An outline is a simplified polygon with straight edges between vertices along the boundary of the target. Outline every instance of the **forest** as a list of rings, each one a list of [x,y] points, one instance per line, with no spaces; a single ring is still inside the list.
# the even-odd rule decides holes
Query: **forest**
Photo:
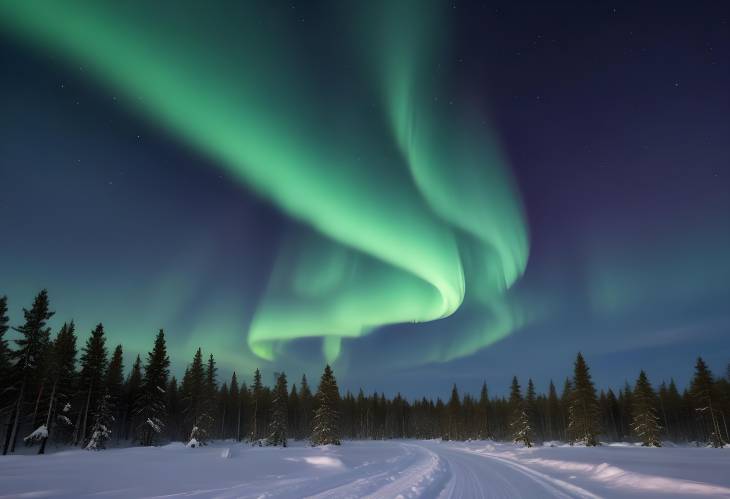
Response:
[[[206,445],[210,440],[233,439],[257,445],[286,445],[289,439],[310,441],[312,445],[339,444],[341,439],[440,439],[449,440],[494,439],[529,446],[557,441],[590,446],[613,441],[636,442],[646,446],[660,446],[667,441],[722,448],[730,439],[726,417],[730,416],[730,365],[725,377],[714,376],[702,358],[697,359],[691,384],[680,391],[672,379],[653,386],[644,370],[638,371],[634,385],[597,390],[583,354],[577,353],[572,376],[560,383],[560,391],[551,380],[547,393],[536,393],[532,378],[523,384],[514,376],[507,397],[491,397],[486,382],[477,396],[460,392],[455,384],[447,401],[425,397],[410,401],[398,394],[390,398],[383,393],[340,392],[333,370],[327,365],[314,388],[305,375],[290,384],[285,372],[275,373],[275,386],[266,386],[257,368],[248,383],[234,371],[230,379],[220,379],[214,355],[198,347],[180,380],[171,375],[164,332],[150,336],[151,349],[144,358],[125,359],[123,345],[108,346],[103,324],[98,324],[80,346],[73,321],[52,332],[47,322],[54,316],[46,289],[40,292],[15,326],[12,341],[7,333],[11,330],[7,297],[0,297],[0,437],[4,455],[15,452],[19,446],[36,447],[39,454],[45,453],[48,444],[98,450],[117,445],[154,445],[181,440],[191,447]]]

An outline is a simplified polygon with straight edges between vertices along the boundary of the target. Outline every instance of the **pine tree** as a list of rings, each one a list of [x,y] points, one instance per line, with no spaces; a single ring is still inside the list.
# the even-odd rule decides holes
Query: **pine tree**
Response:
[[[267,445],[287,447],[288,413],[288,392],[286,374],[282,373],[277,376],[276,386],[273,393],[272,409],[269,427],[269,435],[267,439]]]
[[[557,439],[559,434],[560,404],[555,386],[552,380],[550,380],[546,410],[547,428],[548,434],[547,436],[549,440],[553,440]]]
[[[42,363],[46,355],[49,342],[50,328],[46,327],[47,321],[55,314],[49,310],[49,302],[47,292],[44,288],[35,298],[31,310],[23,309],[25,321],[23,326],[14,329],[21,334],[20,338],[15,340],[16,350],[11,352],[10,358],[15,361],[13,368],[16,380],[17,392],[11,417],[12,425],[10,430],[7,434],[3,450],[3,456],[9,451],[14,452],[19,429],[19,425],[29,387],[32,383],[37,382],[43,371]]]
[[[166,389],[168,381],[170,361],[166,351],[166,344],[163,330],[161,328],[155,340],[153,350],[148,355],[140,392],[140,396],[137,401],[135,414],[140,418],[137,432],[140,443],[144,446],[152,445],[164,429],[167,416],[166,397]]]
[[[85,445],[88,427],[90,423],[89,414],[99,404],[99,399],[104,393],[104,377],[108,361],[107,356],[106,342],[103,325],[99,323],[89,337],[82,351],[81,362],[82,367],[81,374],[81,388],[86,397],[77,422],[77,430],[75,440],[75,444]]]
[[[330,444],[335,445],[340,445],[339,434],[339,392],[337,384],[331,368],[327,364],[321,378],[318,390],[316,395],[317,407],[313,420],[313,427],[311,440],[312,446],[326,445]]]
[[[9,328],[8,324],[9,322],[7,303],[7,297],[3,295],[0,299],[0,407],[3,407],[4,398],[3,394],[7,388],[6,384],[9,380],[10,370],[10,353],[7,342],[4,337]]]
[[[533,430],[530,424],[529,418],[525,402],[521,394],[521,388],[515,375],[511,384],[509,402],[511,412],[510,427],[512,435],[512,440],[516,443],[522,444],[526,447],[532,447],[532,443],[534,439],[533,434]]]
[[[538,417],[537,398],[536,393],[532,379],[528,377],[528,384],[525,397],[525,410],[529,424],[533,431],[533,437],[537,430],[537,423]]]
[[[131,430],[136,427],[136,420],[134,411],[136,402],[139,397],[142,383],[142,370],[141,357],[137,355],[129,375],[125,383],[124,392],[123,427],[123,439],[129,439]]]
[[[251,390],[252,400],[252,416],[250,440],[252,444],[260,444],[263,429],[262,426],[263,395],[263,386],[259,369],[256,369],[254,374],[253,383]]]
[[[110,397],[105,391],[98,399],[97,405],[93,412],[93,423],[91,429],[91,435],[86,446],[86,450],[100,450],[106,448],[106,442],[111,438],[111,426],[114,420],[109,402]]]
[[[170,440],[176,440],[179,438],[180,426],[180,417],[181,411],[178,386],[177,379],[173,376],[170,381],[167,388],[167,419],[166,426],[168,429],[168,433]]]
[[[238,384],[237,376],[234,370],[231,378],[230,387],[228,396],[229,400],[228,406],[233,422],[232,428],[235,440],[241,442],[241,423],[242,411],[241,396]]]
[[[695,368],[695,373],[690,386],[690,393],[694,401],[694,407],[696,412],[702,420],[708,422],[703,426],[709,426],[709,435],[707,440],[710,445],[717,448],[722,447],[724,443],[717,416],[717,404],[715,392],[713,375],[705,363],[702,358],[698,358]]]
[[[492,435],[490,428],[490,405],[487,385],[484,381],[480,393],[479,404],[479,412],[480,422],[478,434],[478,438],[483,439],[490,439]]]
[[[119,440],[122,421],[122,410],[124,390],[124,379],[123,350],[122,345],[117,345],[113,353],[106,371],[104,385],[109,398],[107,402],[114,418],[115,428],[114,432]]]
[[[215,422],[217,411],[217,369],[213,354],[210,354],[206,365],[205,374],[204,403],[205,412],[208,416],[208,420],[206,428],[209,437],[213,437]]]
[[[299,419],[301,409],[299,396],[296,384],[293,384],[288,398],[288,434],[296,439],[300,438],[299,431],[300,423]]]
[[[581,353],[578,353],[575,364],[573,383],[573,388],[571,394],[570,408],[568,429],[571,442],[583,443],[587,446],[594,446],[599,445],[598,441],[600,410],[596,396],[596,393],[589,370]]]
[[[183,412],[185,416],[187,426],[190,430],[189,444],[192,446],[203,445],[207,444],[208,434],[208,429],[210,426],[210,418],[206,411],[205,403],[206,389],[206,376],[202,358],[202,353],[200,348],[198,348],[192,362],[186,371],[184,376],[182,385],[183,405]]]
[[[461,403],[458,391],[456,385],[452,385],[452,389],[449,401],[447,405],[447,430],[443,440],[460,440],[460,423]]]
[[[305,439],[310,438],[312,426],[312,418],[314,410],[314,398],[308,384],[307,377],[303,373],[301,380],[299,393],[300,403],[299,430],[298,434],[299,439]]]
[[[633,394],[633,401],[634,405],[632,429],[634,433],[640,440],[643,446],[648,446],[661,447],[661,442],[659,436],[660,429],[655,404],[656,396],[652,387],[644,371],[642,370],[636,382]]]
[[[76,383],[76,361],[77,351],[76,344],[75,327],[73,321],[69,323],[64,323],[52,344],[48,372],[48,377],[51,384],[51,390],[44,427],[46,431],[39,449],[39,454],[44,454],[48,439],[57,423],[63,428],[68,429],[72,428],[72,422],[68,417],[71,407],[71,399]]]

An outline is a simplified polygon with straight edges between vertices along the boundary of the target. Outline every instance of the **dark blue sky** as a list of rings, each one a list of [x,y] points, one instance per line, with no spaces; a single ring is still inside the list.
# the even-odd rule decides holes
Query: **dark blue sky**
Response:
[[[339,373],[344,387],[443,396],[453,381],[474,392],[485,378],[495,393],[504,392],[512,375],[534,378],[543,390],[551,377],[561,384],[578,349],[583,351],[600,386],[619,386],[645,368],[654,382],[674,376],[681,385],[689,379],[695,357],[701,355],[720,373],[730,359],[730,29],[730,6],[725,2],[584,6],[561,2],[553,6],[456,2],[451,27],[454,86],[462,99],[473,99],[488,108],[493,127],[503,146],[524,204],[530,239],[530,255],[525,273],[510,292],[529,308],[531,320],[505,339],[470,356],[447,362],[396,369],[397,357],[425,335],[448,334],[448,322],[389,327],[346,345]],[[73,317],[83,338],[96,322],[105,322],[111,343],[122,342],[130,354],[148,349],[159,326],[167,331],[175,369],[181,370],[198,345],[213,351],[225,370],[280,369],[317,371],[319,346],[305,341],[297,345],[300,359],[283,365],[256,360],[244,338],[286,231],[299,225],[266,200],[222,173],[215,162],[143,116],[80,65],[36,49],[0,28],[0,132],[0,208],[4,214],[0,250],[0,294],[8,294],[13,325],[38,290],[47,286],[56,315],[54,326]],[[301,16],[327,15],[327,7],[298,5]]]

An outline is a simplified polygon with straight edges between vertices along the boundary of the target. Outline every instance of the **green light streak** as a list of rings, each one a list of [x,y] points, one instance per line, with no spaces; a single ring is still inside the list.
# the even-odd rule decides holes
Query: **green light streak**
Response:
[[[504,294],[526,269],[529,239],[519,197],[492,134],[482,124],[483,118],[433,103],[432,96],[442,90],[432,76],[435,26],[441,15],[434,6],[383,1],[366,15],[347,20],[371,39],[344,40],[342,56],[359,63],[360,72],[338,74],[328,88],[319,88],[318,72],[305,62],[312,57],[275,13],[253,11],[251,5],[232,15],[194,2],[146,5],[138,10],[127,3],[14,1],[0,3],[0,26],[43,49],[89,69],[99,80],[127,97],[141,113],[217,161],[220,167],[313,231],[298,230],[281,249],[268,289],[255,315],[247,339],[253,354],[273,361],[292,339],[322,336],[324,356],[332,362],[340,355],[343,338],[357,338],[383,325],[444,319],[463,305],[484,308],[486,321],[475,328],[452,332],[427,344],[414,346],[414,362],[446,360],[471,353],[503,337],[521,325],[520,312],[512,310]],[[406,9],[418,6],[422,15],[409,15]]]

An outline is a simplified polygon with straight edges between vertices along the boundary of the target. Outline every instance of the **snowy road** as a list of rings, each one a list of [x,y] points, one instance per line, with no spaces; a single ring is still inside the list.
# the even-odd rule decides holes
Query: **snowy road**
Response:
[[[626,445],[585,448],[563,446],[526,449],[507,444],[489,442],[445,443],[434,441],[369,441],[365,442],[346,442],[340,447],[311,448],[299,442],[288,448],[256,448],[233,442],[224,442],[197,449],[189,449],[178,443],[156,448],[125,448],[95,452],[64,450],[44,456],[22,455],[0,457],[0,498],[39,497],[79,497],[162,498],[194,497],[207,498],[295,498],[340,499],[365,497],[378,498],[621,498],[730,498],[730,449],[671,448],[649,449]]]

